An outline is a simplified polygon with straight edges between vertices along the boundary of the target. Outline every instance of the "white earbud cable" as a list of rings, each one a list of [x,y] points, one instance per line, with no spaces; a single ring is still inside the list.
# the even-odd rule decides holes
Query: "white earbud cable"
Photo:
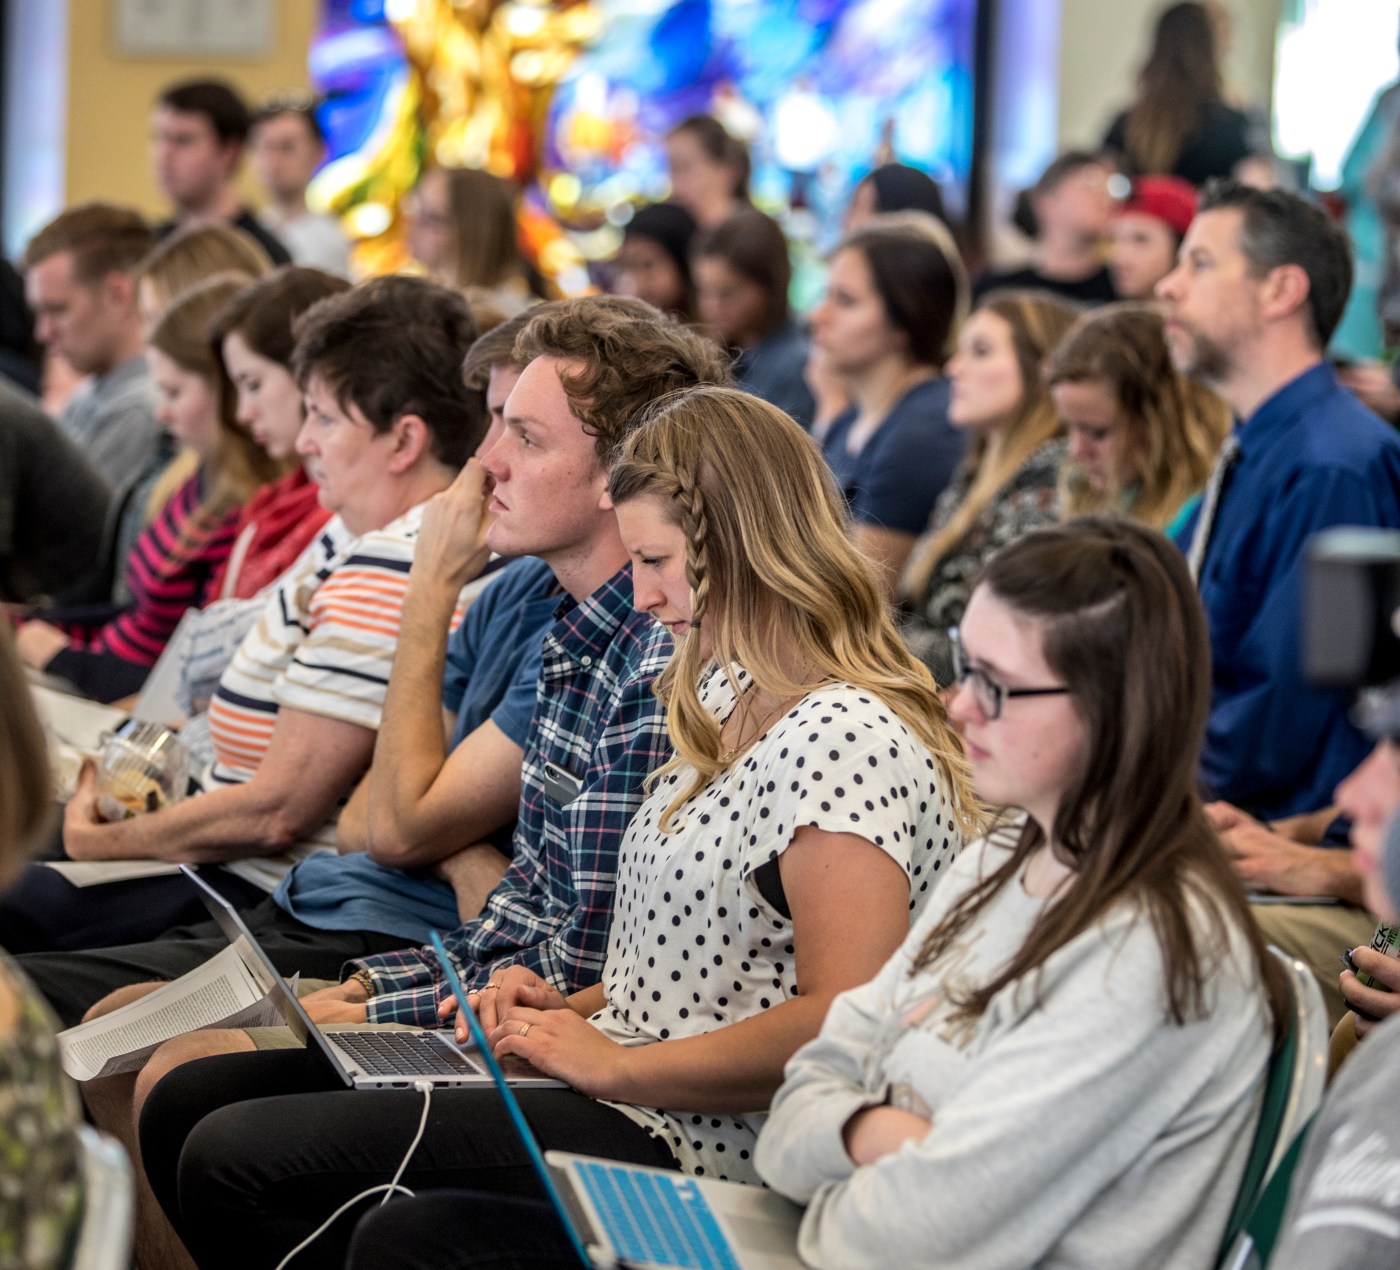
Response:
[[[276,1270],[284,1270],[295,1257],[328,1230],[339,1217],[361,1201],[377,1193],[385,1192],[379,1207],[383,1206],[396,1191],[410,1197],[415,1197],[415,1192],[398,1184],[424,1135],[430,1107],[432,1084],[425,1080],[414,1081],[414,1089],[424,1094],[424,1103],[417,1131],[408,1149],[390,1183],[378,1185],[361,1192],[345,1202],[330,1215],[314,1232],[291,1250],[278,1264]]]

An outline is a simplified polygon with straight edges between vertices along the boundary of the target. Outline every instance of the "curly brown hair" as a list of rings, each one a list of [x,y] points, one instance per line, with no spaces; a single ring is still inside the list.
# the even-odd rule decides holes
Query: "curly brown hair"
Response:
[[[560,372],[560,381],[574,415],[594,438],[599,463],[608,466],[651,402],[671,393],[701,384],[729,386],[732,382],[728,356],[716,343],[675,322],[644,301],[614,296],[588,296],[552,304],[527,324],[516,340],[516,361],[523,365],[539,357],[551,357],[574,364]]]

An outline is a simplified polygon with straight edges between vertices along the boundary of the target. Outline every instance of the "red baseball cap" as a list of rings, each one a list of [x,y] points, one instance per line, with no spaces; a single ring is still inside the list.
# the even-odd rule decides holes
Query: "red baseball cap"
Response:
[[[1179,178],[1170,176],[1146,176],[1133,179],[1131,195],[1118,207],[1118,214],[1136,213],[1154,217],[1164,222],[1180,237],[1184,237],[1196,213],[1197,203],[1197,192],[1191,184]]]

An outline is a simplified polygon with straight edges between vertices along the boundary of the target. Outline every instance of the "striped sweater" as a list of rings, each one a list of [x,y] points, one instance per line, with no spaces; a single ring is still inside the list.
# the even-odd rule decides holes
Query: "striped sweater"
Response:
[[[140,535],[126,563],[125,578],[134,600],[101,628],[86,632],[70,632],[71,646],[55,658],[48,669],[73,681],[81,690],[102,698],[138,689],[146,671],[155,664],[186,610],[204,603],[211,579],[227,559],[234,541],[240,508],[234,506],[210,526],[195,523],[203,494],[203,469],[198,470],[178,488],[155,519]],[[100,689],[109,683],[117,686],[110,694]]]
[[[239,509],[233,506],[211,528],[197,527],[194,523],[203,494],[203,468],[181,485],[137,541],[124,570],[134,603],[85,640],[74,640],[74,647],[91,652],[112,654],[139,665],[153,666],[187,608],[201,606],[211,577],[225,561],[233,544]]]
[[[271,591],[259,620],[241,642],[210,703],[207,719],[216,759],[204,782],[206,789],[246,782],[256,774],[269,749],[281,706],[373,729],[378,727],[397,642],[401,612],[423,512],[421,503],[391,524],[356,539],[341,538],[343,523],[334,519]],[[226,865],[232,872],[271,891],[292,862],[314,850],[334,847],[334,816],[305,841],[284,855],[239,861]],[[451,625],[461,621],[461,603]]]

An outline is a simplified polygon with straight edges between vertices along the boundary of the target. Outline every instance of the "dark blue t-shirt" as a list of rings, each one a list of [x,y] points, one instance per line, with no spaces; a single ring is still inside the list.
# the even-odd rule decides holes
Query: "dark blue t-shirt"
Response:
[[[966,436],[948,421],[947,412],[951,391],[949,382],[942,376],[917,384],[905,394],[856,455],[848,451],[846,442],[858,414],[853,406],[835,420],[822,443],[825,457],[856,522],[917,535],[926,530],[935,501],[948,483],[961,458]]]
[[[787,413],[805,429],[810,429],[815,412],[815,401],[804,377],[809,350],[808,337],[795,321],[790,320],[756,346],[741,353],[734,364],[735,384],[744,391],[761,398]]]
[[[541,668],[543,639],[562,597],[552,571],[544,562],[529,556],[511,564],[477,598],[449,642],[443,690],[444,705],[458,713],[452,748],[489,718],[523,749],[530,727]],[[326,930],[370,930],[419,943],[429,940],[432,930],[453,930],[460,924],[453,887],[425,870],[385,868],[362,854],[319,853],[299,862],[286,874],[273,897],[282,908],[310,927]],[[509,830],[494,837],[508,851]]]
[[[533,557],[525,557],[506,566],[500,577],[479,596],[449,640],[442,695],[443,707],[458,714],[451,745],[453,749],[489,717],[508,736],[524,749],[533,712],[542,656],[543,636],[562,597],[550,566]]]

